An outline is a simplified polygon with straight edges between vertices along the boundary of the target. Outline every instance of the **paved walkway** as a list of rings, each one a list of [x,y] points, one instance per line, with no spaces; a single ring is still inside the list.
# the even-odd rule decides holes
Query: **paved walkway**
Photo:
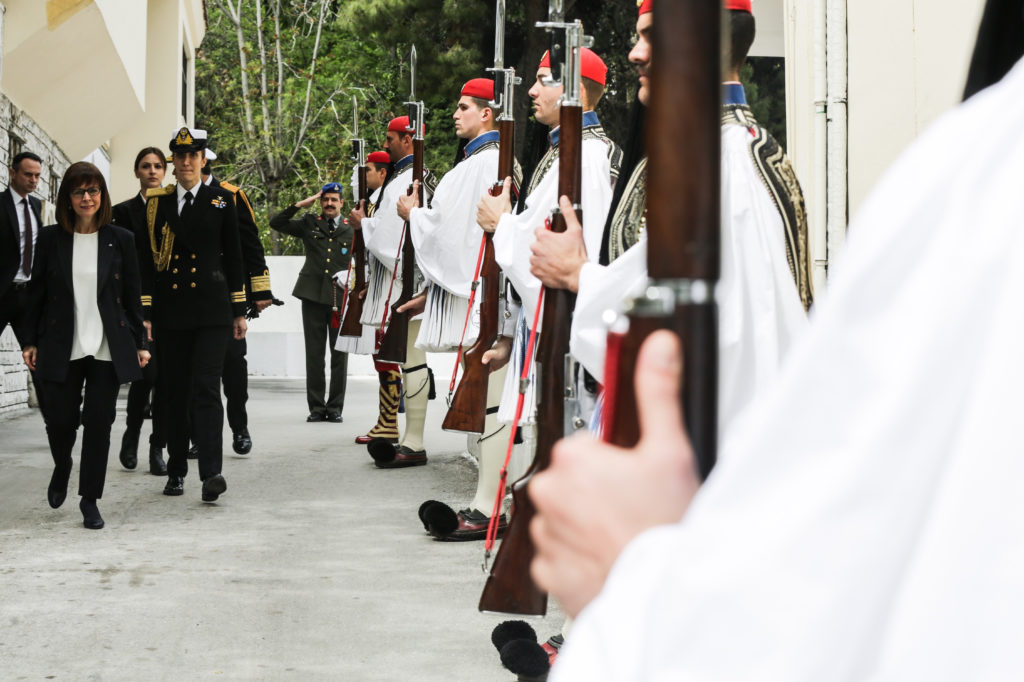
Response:
[[[228,490],[216,505],[202,504],[197,474],[188,476],[184,498],[162,496],[163,479],[147,474],[143,460],[135,472],[124,471],[116,458],[123,426],[123,408],[114,427],[106,488],[100,507],[107,525],[100,532],[82,529],[76,494],[77,464],[65,506],[50,510],[44,497],[52,467],[39,412],[27,411],[0,418],[0,680],[302,680],[506,682],[514,677],[502,668],[488,637],[501,616],[478,614],[476,607],[482,585],[482,543],[440,543],[426,537],[415,515],[419,504],[427,498],[466,503],[475,483],[475,465],[461,456],[466,438],[439,430],[441,400],[431,403],[427,436],[431,461],[427,467],[381,472],[352,438],[376,420],[376,379],[352,378],[342,424],[306,424],[303,381],[258,379],[250,382],[250,428],[256,445],[250,458],[224,457]],[[543,638],[558,630],[561,617],[552,611],[546,620],[532,622]]]

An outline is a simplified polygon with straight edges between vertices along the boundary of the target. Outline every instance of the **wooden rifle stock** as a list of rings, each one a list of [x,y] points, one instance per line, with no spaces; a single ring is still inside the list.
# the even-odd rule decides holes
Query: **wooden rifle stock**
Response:
[[[715,464],[717,433],[718,316],[712,289],[720,273],[720,121],[721,89],[720,0],[679,0],[657,3],[653,28],[652,88],[648,116],[648,131],[681,130],[674,145],[658,145],[658,135],[650,135],[648,149],[649,166],[660,171],[649,175],[647,226],[648,271],[653,292],[664,294],[657,302],[648,296],[635,302],[629,313],[629,331],[608,346],[620,345],[616,373],[607,382],[616,386],[615,395],[606,396],[604,437],[608,442],[625,447],[634,446],[639,438],[634,379],[637,351],[646,337],[658,329],[673,329],[682,340],[685,371],[680,397],[688,430],[701,476],[705,478]]]
[[[496,343],[498,332],[499,278],[500,269],[495,260],[492,232],[484,232],[484,253],[480,268],[481,291],[479,336],[476,341],[463,355],[465,368],[442,426],[443,430],[472,433],[483,433],[485,429],[487,402],[487,389],[491,368],[482,363],[483,355]],[[501,120],[499,126],[500,136],[498,174],[498,181],[491,190],[493,197],[501,193],[504,178],[512,176],[514,165],[514,120]]]
[[[382,362],[401,364],[406,362],[409,322],[409,312],[397,312],[398,308],[413,299],[415,252],[411,237],[410,223],[406,222],[403,229],[403,236],[401,263],[402,271],[402,289],[399,297],[392,306],[392,313],[378,351],[378,359]],[[420,182],[418,195],[420,207],[425,205],[422,183],[423,177],[423,139],[414,139],[413,180]],[[413,191],[410,187],[409,195]]]
[[[360,321],[362,316],[364,299],[359,297],[359,293],[366,289],[366,260],[365,245],[362,230],[354,230],[352,246],[352,254],[355,260],[355,281],[350,290],[347,300],[347,309],[339,333],[343,336],[357,337],[362,335],[362,325]],[[365,212],[367,204],[367,170],[365,166],[360,166],[357,171],[358,179],[359,205]]]
[[[536,551],[528,528],[536,511],[527,491],[529,480],[550,465],[553,447],[565,434],[565,392],[567,379],[565,359],[569,352],[571,321],[576,295],[567,290],[547,288],[545,294],[541,331],[536,357],[537,397],[537,437],[535,457],[526,474],[513,485],[513,513],[482,594],[479,610],[528,615],[543,615],[546,611],[547,596],[534,582],[528,571]],[[560,115],[559,185],[558,196],[568,196],[575,207],[579,205],[581,197],[582,127],[582,107],[562,104]],[[566,228],[563,215],[556,210],[550,228],[555,232],[564,232]],[[582,212],[577,209],[577,218],[582,222]]]

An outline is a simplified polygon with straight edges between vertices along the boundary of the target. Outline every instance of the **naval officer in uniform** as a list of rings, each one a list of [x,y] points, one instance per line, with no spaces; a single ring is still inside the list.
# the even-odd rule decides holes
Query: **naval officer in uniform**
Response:
[[[183,495],[189,436],[193,432],[199,451],[198,461],[203,501],[214,502],[227,488],[221,472],[224,411],[220,396],[221,380],[229,338],[243,339],[247,330],[245,278],[234,197],[222,187],[203,185],[200,175],[207,143],[206,131],[184,127],[176,131],[170,145],[178,183],[148,191],[146,213],[148,238],[137,245],[140,251],[143,308],[165,370],[160,373],[158,388],[167,398],[168,451],[166,495]]]

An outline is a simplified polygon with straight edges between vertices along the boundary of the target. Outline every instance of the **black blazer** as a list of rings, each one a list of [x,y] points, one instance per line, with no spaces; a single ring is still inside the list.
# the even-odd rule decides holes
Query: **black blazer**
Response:
[[[42,379],[59,382],[66,379],[74,337],[74,297],[72,267],[73,236],[57,224],[42,228],[37,240],[27,313],[25,346],[37,346],[36,376]],[[137,380],[142,376],[136,351],[147,347],[140,300],[139,273],[134,238],[128,230],[112,225],[106,225],[99,228],[97,302],[114,369],[121,383]]]
[[[20,229],[14,199],[20,199],[9,187],[0,193],[0,297],[6,292],[21,267],[22,254],[20,239]],[[38,225],[42,225],[40,200],[30,195],[29,204]]]
[[[128,199],[112,206],[112,223],[122,227],[132,232],[137,243],[146,234],[146,204],[137,194]]]
[[[246,312],[245,277],[234,197],[224,189],[198,183],[192,208],[183,217],[178,215],[175,185],[169,185],[161,190],[152,190],[148,196],[146,233],[137,243],[140,262],[144,314],[157,326],[172,329],[191,329],[210,326],[231,325],[234,318],[244,316]],[[163,228],[166,224],[174,240],[166,270],[157,271],[150,237],[149,208],[155,211],[152,229],[158,250],[163,248]]]
[[[292,219],[299,209],[292,204],[270,219],[270,226],[282,233],[302,239],[305,251],[305,261],[296,281],[292,295],[298,298],[325,305],[331,305],[335,299],[334,284],[332,278],[335,273],[349,267],[354,232],[352,227],[345,223],[342,217],[337,218],[333,234],[328,228],[328,222],[320,215],[308,213],[297,219]]]

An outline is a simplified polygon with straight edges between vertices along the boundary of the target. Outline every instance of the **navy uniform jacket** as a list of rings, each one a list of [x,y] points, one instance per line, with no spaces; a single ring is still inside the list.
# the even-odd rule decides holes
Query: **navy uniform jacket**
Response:
[[[192,207],[179,218],[175,185],[148,191],[146,212],[147,227],[145,237],[139,245],[143,311],[156,326],[172,329],[191,329],[207,326],[231,325],[234,318],[244,316],[246,312],[244,273],[235,205],[233,195],[222,188],[197,183]]]
[[[37,377],[51,381],[60,382],[66,379],[73,344],[75,305],[72,268],[73,236],[58,225],[43,227],[37,239],[23,344],[37,346]],[[112,225],[105,225],[98,230],[98,246],[97,303],[114,369],[121,384],[138,379],[142,376],[136,351],[147,347],[139,296],[139,272],[134,238],[128,230]]]
[[[211,181],[211,186],[219,186],[231,193],[235,199],[243,261],[247,272],[247,291],[249,300],[271,300],[273,296],[271,289],[269,271],[266,264],[264,251],[251,203],[242,189],[225,181],[221,181],[214,176]]]
[[[299,209],[292,204],[270,220],[270,226],[282,233],[302,239],[305,250],[305,260],[292,293],[294,297],[326,305],[333,305],[335,298],[333,275],[340,270],[346,270],[349,265],[354,230],[340,216],[336,220],[336,226],[332,234],[328,228],[328,222],[322,216],[307,214],[296,220],[291,219]]]
[[[112,223],[131,231],[137,244],[149,238],[146,231],[146,204],[137,194],[128,199],[112,206]]]

